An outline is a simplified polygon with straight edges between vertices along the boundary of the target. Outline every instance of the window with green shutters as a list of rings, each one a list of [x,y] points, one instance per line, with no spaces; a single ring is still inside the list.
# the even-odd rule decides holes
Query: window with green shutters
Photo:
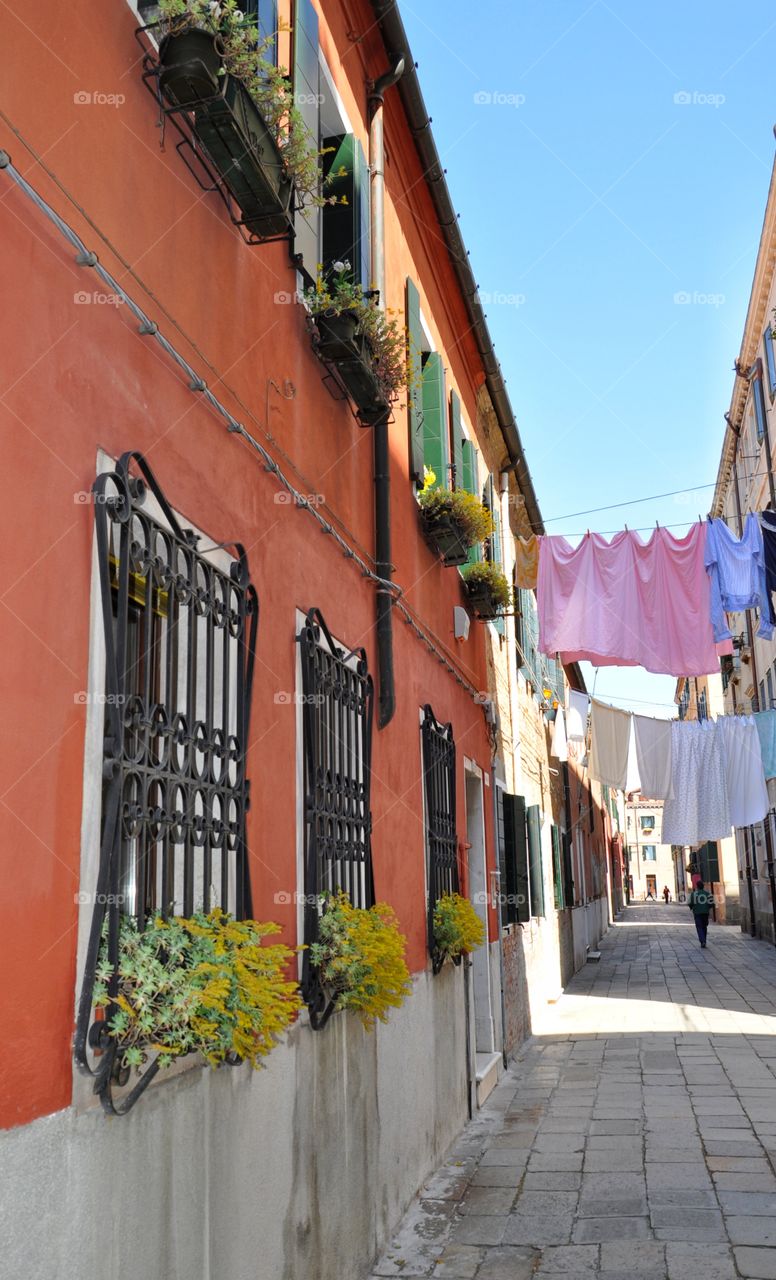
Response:
[[[551,828],[553,871],[554,905],[556,910],[561,910],[565,907],[562,860],[562,847],[561,832],[554,823]]]
[[[429,352],[423,361],[422,378],[422,404],[424,465],[432,471],[436,478],[436,486],[442,487],[448,485],[449,443],[447,420],[447,402],[445,388],[445,371],[441,355],[437,352]]]
[[[501,886],[501,925],[528,921],[530,917],[528,858],[526,831],[526,809],[524,797],[506,792],[503,788],[497,788],[497,832]]]
[[[326,197],[336,197],[338,203],[324,206],[322,213],[322,249],[321,260],[324,272],[336,261],[351,263],[351,278],[365,290],[370,288],[370,213],[368,168],[363,148],[359,140],[352,134],[324,138],[324,185]]]
[[[293,85],[296,104],[314,145],[320,148],[320,81],[318,16],[310,0],[294,0],[293,13]],[[311,279],[315,279],[319,262],[320,230],[320,208],[310,208],[295,214],[294,241],[294,253],[299,256],[299,264]]]
[[[529,875],[531,906],[531,916],[542,918],[545,914],[543,870],[541,846],[541,811],[538,805],[528,806],[526,811]]]
[[[469,493],[477,495],[478,490],[478,453],[472,442],[466,438],[462,438],[461,446],[462,472],[461,487]],[[482,557],[481,544],[477,543],[469,550],[467,565],[479,562]]]
[[[409,377],[408,386],[408,409],[410,472],[411,479],[418,485],[422,486],[424,479],[425,451],[424,440],[423,387],[422,377],[425,341],[420,315],[420,301],[418,288],[409,276],[406,280],[405,298]]]
[[[486,545],[486,555],[488,560],[503,571],[501,520],[499,507],[497,483],[491,474],[486,483],[483,498],[484,503],[491,512],[495,528]],[[491,624],[502,637],[505,633],[505,622],[503,617],[496,617]]]
[[[450,390],[450,433],[452,466],[451,477],[451,487],[458,488],[465,488],[463,473],[463,447],[464,441],[461,418],[461,406],[460,397],[454,388]]]

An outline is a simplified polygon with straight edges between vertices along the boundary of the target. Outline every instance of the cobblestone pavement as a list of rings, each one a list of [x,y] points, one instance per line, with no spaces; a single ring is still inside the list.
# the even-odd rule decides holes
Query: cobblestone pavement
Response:
[[[776,949],[730,928],[710,926],[708,949],[701,951],[686,907],[648,905],[628,909],[602,941],[600,963],[588,962],[523,1051],[412,1205],[392,1243],[373,1270],[373,1277],[424,1276],[440,1280],[519,1280],[557,1277],[616,1280],[776,1280]]]

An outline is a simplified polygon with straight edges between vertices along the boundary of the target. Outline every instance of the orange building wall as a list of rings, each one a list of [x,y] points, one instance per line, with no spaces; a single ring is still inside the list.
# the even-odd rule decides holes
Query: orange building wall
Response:
[[[296,887],[295,713],[273,697],[295,687],[295,611],[319,605],[333,634],[352,646],[365,645],[375,679],[374,592],[305,512],[274,501],[278,488],[257,457],[193,393],[154,340],[140,336],[125,306],[75,303],[76,293],[104,288],[45,219],[0,173],[0,238],[5,250],[0,335],[4,395],[0,408],[5,476],[0,531],[4,552],[0,841],[7,892],[1,898],[3,1072],[0,1125],[18,1125],[70,1103],[85,710],[76,696],[86,689],[94,511],[73,496],[91,489],[98,447],[115,456],[132,447],[146,454],[172,506],[218,541],[237,538],[245,544],[261,607],[248,774],[253,788],[248,834],[256,915],[282,923],[287,940],[294,942],[295,908],[274,903],[275,892]],[[200,191],[176,151],[171,131],[161,151],[157,110],[140,77],[133,13],[117,0],[42,0],[19,17],[7,7],[0,14],[0,31],[15,53],[5,66],[2,109],[109,242],[82,216],[1,118],[0,142],[26,177],[65,217],[249,430],[266,443],[300,491],[325,495],[326,514],[348,529],[362,554],[373,549],[372,439],[324,389],[299,306],[274,303],[275,292],[293,292],[297,281],[284,244],[246,247],[217,197]],[[430,701],[439,720],[452,720],[458,752],[459,837],[465,838],[463,755],[488,771],[491,755],[482,712],[397,615],[394,625],[397,713],[373,742],[374,863],[377,895],[393,903],[408,938],[411,969],[426,965],[424,871],[418,707]],[[387,304],[403,308],[405,275],[414,275],[472,425],[480,379],[471,335],[457,346],[455,334],[468,326],[396,95],[388,98]],[[406,412],[398,408],[391,431],[394,562],[408,602],[475,688],[486,688],[483,628],[474,623],[467,646],[454,649],[451,609],[462,600],[457,573],[442,569],[420,538],[409,480]],[[371,47],[353,58],[344,9],[334,4],[330,31],[322,24],[323,46],[352,116],[364,120],[362,53],[382,72],[386,53]],[[78,105],[73,95],[92,90],[125,96],[121,106]],[[485,791],[488,857],[492,862],[491,808]],[[289,379],[295,385],[294,399],[277,394]]]

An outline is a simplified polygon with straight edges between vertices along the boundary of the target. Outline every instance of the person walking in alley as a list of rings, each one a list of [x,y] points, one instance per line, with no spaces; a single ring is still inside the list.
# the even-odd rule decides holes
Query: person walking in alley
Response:
[[[667,885],[663,888],[663,893],[662,895],[664,899],[664,902],[667,906],[670,901],[670,891]]]
[[[701,947],[706,948],[709,914],[713,905],[713,896],[704,887],[703,880],[699,878],[688,898],[688,907],[693,913],[695,925]]]

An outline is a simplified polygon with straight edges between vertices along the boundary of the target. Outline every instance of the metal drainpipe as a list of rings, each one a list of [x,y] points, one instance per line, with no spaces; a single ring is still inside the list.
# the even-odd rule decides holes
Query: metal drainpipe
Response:
[[[749,827],[749,834],[744,836],[745,852],[745,866],[750,912],[750,935],[756,937],[756,921],[749,836],[754,840],[753,828]],[[739,539],[743,533],[743,522],[737,466],[737,456],[740,439],[740,427],[732,428],[734,436],[732,467],[733,483]],[[746,610],[746,624],[752,663],[752,671],[754,690],[753,705],[757,707],[757,678],[751,610]]]
[[[379,304],[385,306],[384,197],[384,152],[383,105],[385,92],[399,80],[404,70],[404,59],[400,56],[392,69],[373,83],[368,93],[369,115],[370,210],[371,218],[371,282],[379,292]],[[373,426],[373,464],[375,503],[375,573],[386,581],[392,578],[390,504],[390,465],[388,419],[388,415]],[[383,729],[392,719],[395,712],[395,686],[393,652],[392,592],[378,584],[376,588],[376,628],[379,682],[378,705],[378,728]]]

